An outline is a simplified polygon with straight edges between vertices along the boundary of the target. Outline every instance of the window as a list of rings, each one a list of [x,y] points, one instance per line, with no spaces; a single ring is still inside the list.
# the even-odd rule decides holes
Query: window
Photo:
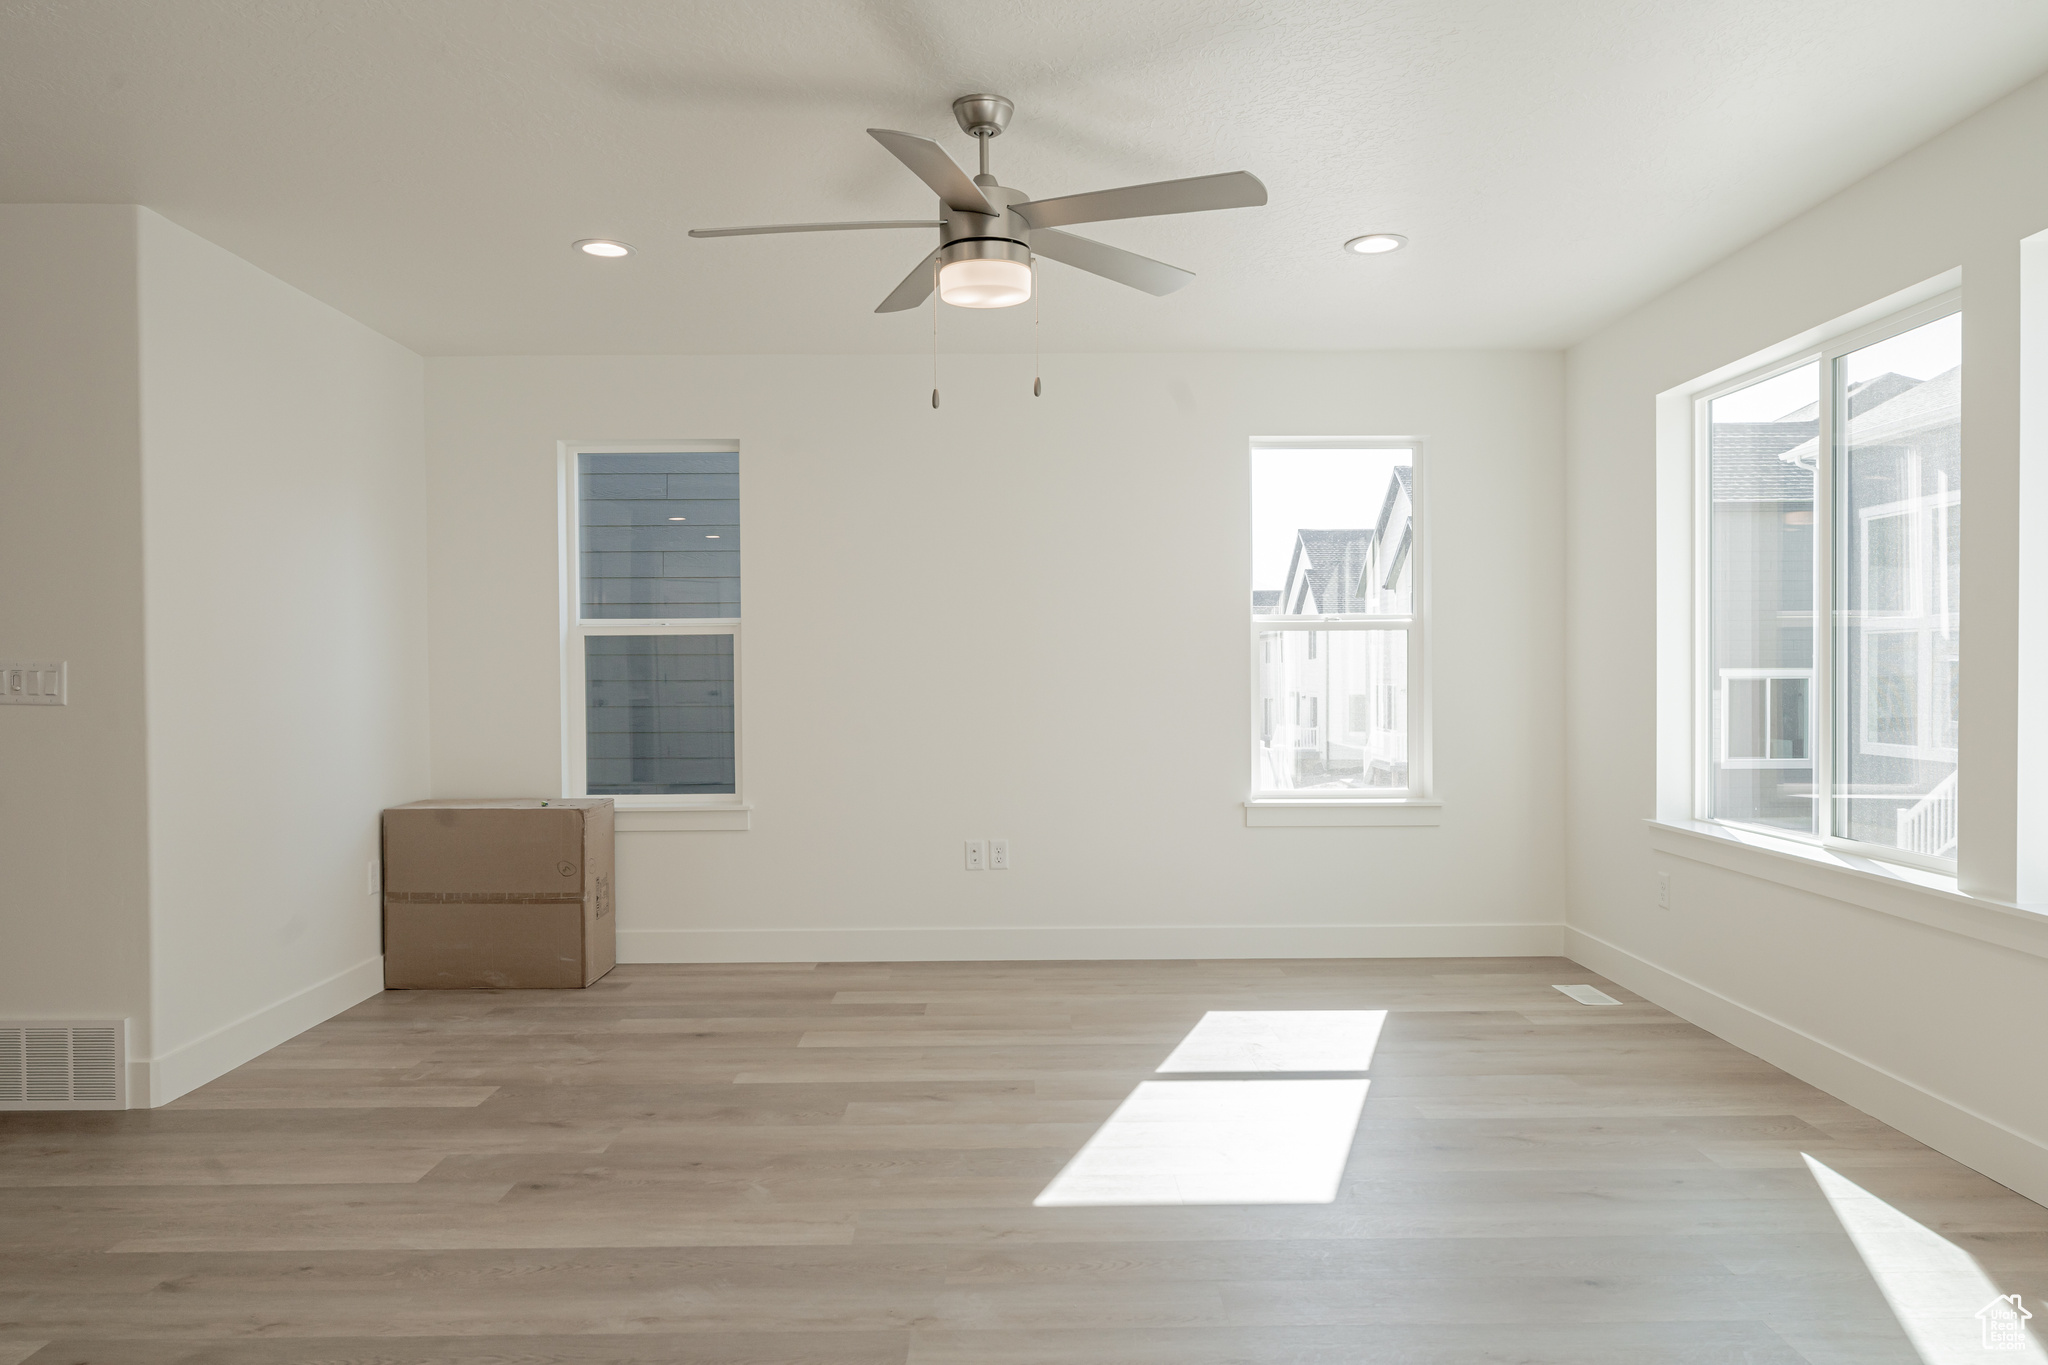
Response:
[[[1808,734],[1810,671],[1783,672],[1749,669],[1723,669],[1721,673],[1720,760],[1725,768],[1776,767],[1811,770]]]
[[[737,803],[739,795],[737,737],[740,636],[740,538],[738,452],[731,444],[679,443],[660,446],[571,447],[565,450],[569,579],[565,666],[569,706],[564,781],[568,795],[614,796],[622,807]]]
[[[1256,444],[1252,452],[1253,552],[1251,607],[1255,669],[1252,798],[1366,800],[1420,796],[1424,788],[1409,700],[1419,669],[1415,542],[1417,535],[1416,447],[1411,443],[1331,442]]]
[[[1947,300],[1852,336],[1701,398],[1706,608],[1701,804],[1706,818],[1764,827],[1933,866],[1951,863],[1955,854],[1960,554],[1960,315]]]

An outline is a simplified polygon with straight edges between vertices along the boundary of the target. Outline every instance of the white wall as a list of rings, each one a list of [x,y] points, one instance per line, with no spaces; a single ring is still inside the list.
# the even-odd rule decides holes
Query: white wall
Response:
[[[0,659],[69,661],[69,706],[0,708],[0,1018],[131,1018],[131,1048],[148,1049],[148,837],[144,785],[143,597],[141,477],[137,386],[136,210],[126,206],[0,205]]]
[[[752,830],[620,835],[620,927],[626,960],[1495,953],[1555,950],[1560,919],[1560,366],[1555,354],[1445,353],[1047,356],[1045,398],[1033,401],[1023,356],[948,357],[943,410],[929,408],[927,363],[914,357],[430,358],[427,447],[432,481],[434,785],[439,796],[499,796],[560,791],[557,441],[737,437],[742,443],[745,599],[743,741]],[[1441,828],[1247,829],[1249,437],[1255,434],[1423,435],[1429,439],[1438,789],[1445,802]],[[1007,836],[1015,871],[963,873],[962,840]]]
[[[2039,1001],[2048,997],[2048,960],[1743,874],[1652,851],[1645,819],[1657,813],[1657,395],[1958,267],[1964,292],[1965,498],[1961,884],[1992,900],[2048,900],[2040,875],[2040,787],[2048,765],[2017,761],[2029,722],[2048,701],[2039,674],[2021,675],[2022,642],[2040,655],[2040,583],[2021,591],[2020,550],[2043,543],[2041,451],[2020,441],[2020,239],[2048,224],[2048,181],[2029,173],[2048,134],[2048,84],[2036,82],[1575,347],[1568,358],[1567,702],[1571,801],[1569,882],[1574,955],[2038,1198],[2048,1197],[2048,1091],[2016,1079],[2039,1070]],[[1671,915],[1654,910],[1654,870],[1672,871],[1679,905]],[[1685,517],[1665,506],[1666,531],[1684,536]]]
[[[162,1103],[382,988],[378,901],[366,884],[382,807],[424,796],[428,786],[422,361],[410,351],[147,210],[141,220],[141,365],[153,939],[153,1102]]]

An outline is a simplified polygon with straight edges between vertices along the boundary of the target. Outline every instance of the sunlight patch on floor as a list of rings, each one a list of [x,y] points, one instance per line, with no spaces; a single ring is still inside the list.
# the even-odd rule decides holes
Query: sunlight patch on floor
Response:
[[[1810,1156],[1802,1154],[1813,1176],[1925,1365],[1961,1365],[1965,1362],[2004,1362],[2008,1365],[2043,1365],[2048,1356],[2034,1337],[2017,1328],[2001,1331],[2001,1323],[1987,1323],[1985,1316],[2011,1312],[1994,1307],[2003,1292],[1967,1252]]]
[[[1363,1079],[1277,1079],[1143,1082],[1033,1203],[1037,1205],[1330,1204],[1336,1197],[1369,1082]]]
[[[1337,1010],[1329,1011],[1209,1011],[1158,1069],[1159,1073],[1325,1072],[1369,1070],[1387,1014],[1386,1010]]]

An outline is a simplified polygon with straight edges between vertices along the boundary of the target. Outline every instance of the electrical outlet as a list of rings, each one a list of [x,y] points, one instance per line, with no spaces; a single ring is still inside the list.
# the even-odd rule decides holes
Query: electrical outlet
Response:
[[[971,872],[983,871],[986,867],[986,845],[984,841],[967,841],[965,845],[965,870]]]
[[[366,889],[367,894],[374,896],[378,895],[381,890],[380,868],[377,859],[369,859],[367,866]]]
[[[1010,866],[1007,839],[992,839],[989,843],[989,856],[988,863],[990,870],[1009,870]]]
[[[1668,910],[1672,909],[1670,873],[1659,871],[1657,875],[1657,907],[1662,910]]]

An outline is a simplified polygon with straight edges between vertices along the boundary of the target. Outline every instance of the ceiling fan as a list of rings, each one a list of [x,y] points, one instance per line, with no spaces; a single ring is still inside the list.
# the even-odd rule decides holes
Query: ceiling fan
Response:
[[[999,184],[989,170],[989,142],[1004,131],[1015,109],[1011,101],[996,95],[962,96],[951,104],[957,124],[979,143],[979,173],[970,179],[935,140],[897,131],[870,128],[867,132],[938,195],[942,216],[932,220],[808,223],[690,230],[694,238],[801,232],[910,228],[938,228],[940,244],[904,278],[874,311],[893,312],[920,307],[936,284],[941,301],[961,307],[996,308],[1018,305],[1031,298],[1034,253],[1160,297],[1192,281],[1193,273],[1059,229],[1083,223],[1261,205],[1267,203],[1266,187],[1253,175],[1240,171],[1033,200],[1022,192]]]

